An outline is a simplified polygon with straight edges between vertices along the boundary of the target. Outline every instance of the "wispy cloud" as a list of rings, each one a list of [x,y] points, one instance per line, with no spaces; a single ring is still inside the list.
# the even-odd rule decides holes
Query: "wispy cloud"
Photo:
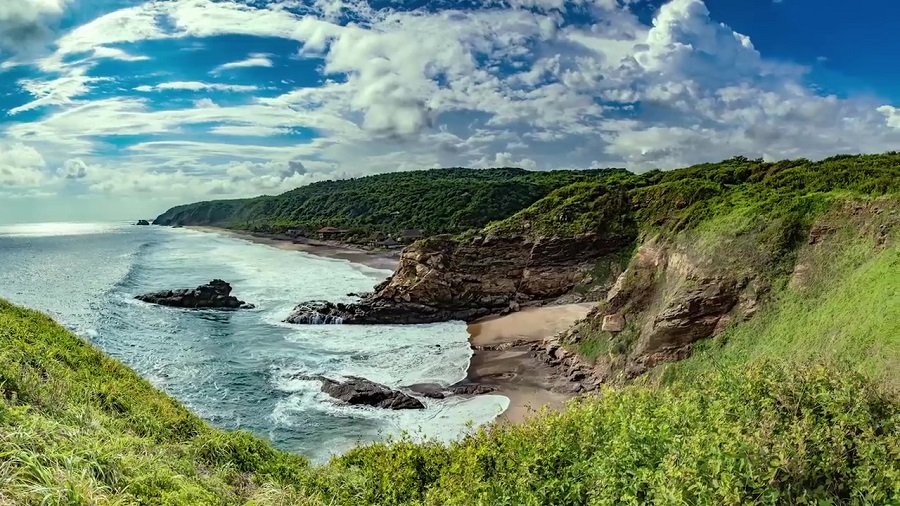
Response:
[[[133,88],[137,91],[144,92],[159,92],[176,90],[191,91],[219,91],[226,92],[247,93],[256,91],[260,88],[254,85],[237,85],[218,83],[210,83],[195,81],[176,81],[172,82],[166,82],[154,85],[143,85]]]
[[[217,67],[212,71],[213,74],[217,74],[227,70],[257,67],[273,67],[274,64],[271,58],[271,55],[263,53],[255,53],[250,55],[245,59],[224,64]]]

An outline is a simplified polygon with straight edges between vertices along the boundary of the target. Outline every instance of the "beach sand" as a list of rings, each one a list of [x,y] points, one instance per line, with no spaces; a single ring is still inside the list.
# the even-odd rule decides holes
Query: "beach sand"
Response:
[[[373,251],[332,242],[328,242],[305,238],[292,239],[284,236],[246,232],[216,227],[200,226],[184,227],[196,231],[218,233],[285,250],[300,251],[324,257],[341,259],[378,269],[394,270],[399,262],[400,251]]]
[[[504,316],[484,318],[469,325],[470,340],[475,351],[469,369],[467,381],[495,386],[498,393],[509,398],[511,404],[499,419],[514,423],[519,423],[546,405],[550,409],[559,409],[573,395],[553,390],[554,383],[558,380],[554,370],[534,357],[530,349],[531,345],[568,328],[578,320],[585,317],[594,303],[525,308],[521,311]],[[513,345],[504,349],[491,349],[504,344]]]
[[[573,394],[553,390],[559,379],[554,370],[533,356],[530,345],[563,331],[588,314],[594,303],[583,303],[553,306],[531,307],[507,315],[487,317],[467,325],[471,344],[475,350],[467,375],[467,382],[490,385],[498,389],[495,393],[509,397],[509,407],[498,419],[518,424],[545,406],[551,409],[561,408]],[[295,240],[282,236],[246,232],[214,227],[190,226],[192,230],[223,234],[282,249],[306,252],[315,255],[341,259],[379,269],[394,270],[399,262],[399,251],[372,251],[336,243],[307,239]],[[504,349],[492,349],[499,346]]]

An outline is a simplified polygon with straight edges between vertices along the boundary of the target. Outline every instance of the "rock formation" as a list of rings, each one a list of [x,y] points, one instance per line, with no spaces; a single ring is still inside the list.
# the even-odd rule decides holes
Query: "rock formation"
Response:
[[[141,226],[149,226],[150,224],[151,223],[147,220],[141,219],[136,222],[136,225]]]
[[[616,255],[632,241],[625,238],[605,238],[591,233],[574,237],[532,239],[519,235],[478,238],[467,241],[446,237],[437,237],[415,243],[403,252],[398,268],[390,278],[354,304],[339,304],[317,301],[300,304],[285,321],[292,323],[328,323],[369,324],[388,323],[411,324],[456,320],[471,321],[487,315],[517,310],[520,304],[551,300],[568,293],[587,278],[598,263],[618,261]]]
[[[134,297],[138,300],[150,303],[174,307],[202,309],[250,309],[254,306],[238,299],[230,294],[232,290],[230,283],[216,279],[205,285],[202,285],[194,289],[188,289],[168,290],[141,295]]]
[[[360,377],[350,376],[344,381],[337,381],[322,377],[322,392],[326,393],[332,397],[354,405],[365,405],[393,410],[408,409],[425,409],[424,404],[416,398],[399,391],[391,389],[385,386]]]

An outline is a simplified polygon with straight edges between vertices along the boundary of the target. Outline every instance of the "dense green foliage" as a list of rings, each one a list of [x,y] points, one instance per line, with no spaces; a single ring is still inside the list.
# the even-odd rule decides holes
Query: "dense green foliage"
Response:
[[[661,389],[630,387],[618,391],[606,390],[600,395],[521,426],[494,426],[450,447],[405,443],[379,444],[355,450],[329,466],[355,478],[328,492],[339,496],[339,503],[468,505],[665,504],[889,504],[900,499],[900,408],[861,377],[820,367],[782,368],[768,364],[705,375],[689,386],[676,385]]]
[[[0,300],[0,504],[78,505],[83,504],[165,504],[210,505],[241,503],[257,497],[264,505],[266,495],[288,483],[296,483],[306,471],[306,461],[300,457],[276,451],[270,445],[245,433],[217,431],[170,398],[159,392],[131,370],[93,348],[40,313],[19,308]]]
[[[572,235],[591,232],[603,234],[627,230],[636,225],[644,234],[661,231],[671,233],[697,227],[728,214],[743,217],[742,229],[733,231],[738,234],[760,223],[753,223],[764,218],[771,226],[770,235],[787,234],[783,241],[793,240],[792,234],[808,225],[813,216],[827,208],[831,195],[842,194],[876,196],[900,191],[900,152],[877,155],[839,156],[816,162],[803,159],[771,163],[739,157],[717,163],[704,164],[666,172],[654,171],[639,176],[619,173],[603,180],[580,183],[557,190],[527,209],[488,227],[490,231]]]
[[[354,238],[361,239],[377,233],[394,234],[405,229],[421,229],[430,234],[457,233],[473,228],[479,228],[492,221],[504,218],[530,205],[554,189],[580,181],[601,180],[626,174],[625,170],[612,170],[531,172],[520,169],[498,169],[478,170],[455,168],[381,174],[361,178],[314,183],[279,195],[240,200],[201,202],[173,208],[156,219],[158,225],[211,225],[267,232],[282,232],[289,229],[300,229],[311,233],[324,225],[352,229]]]
[[[358,504],[531,505],[554,504],[890,504],[900,499],[900,402],[860,374],[840,368],[759,362],[719,367],[671,380],[666,387],[632,386],[578,401],[560,413],[547,413],[520,426],[492,425],[452,445],[398,441],[360,447],[322,467],[310,467],[304,459],[277,451],[251,435],[213,430],[117,362],[106,357],[41,314],[0,303],[0,504]],[[852,349],[856,331],[872,330],[872,324],[829,340]],[[821,350],[823,339],[812,333],[803,344]]]

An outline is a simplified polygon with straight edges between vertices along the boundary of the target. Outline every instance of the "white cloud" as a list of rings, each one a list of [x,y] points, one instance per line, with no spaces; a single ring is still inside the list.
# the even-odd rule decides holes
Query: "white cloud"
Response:
[[[48,18],[57,17],[62,14],[69,0],[11,0],[0,3],[0,50],[8,50],[16,52],[30,49],[31,45],[41,41],[49,34],[47,23]]]
[[[506,168],[510,167],[521,168],[529,170],[534,170],[538,169],[536,161],[526,158],[516,160],[512,153],[508,152],[500,152],[495,154],[493,158],[483,158],[471,162],[471,166],[482,168]]]
[[[146,61],[150,59],[149,57],[141,55],[133,55],[121,49],[99,46],[93,49],[93,54],[94,58],[101,59],[111,59],[129,62]]]
[[[53,54],[31,63],[46,75],[18,83],[35,99],[11,113],[53,106],[37,119],[0,125],[0,137],[38,147],[64,178],[66,160],[81,160],[85,167],[83,181],[96,191],[120,194],[171,190],[186,200],[277,191],[319,178],[361,175],[377,171],[456,165],[543,167],[627,166],[632,169],[669,168],[741,154],[753,157],[822,157],[838,152],[868,152],[894,149],[900,142],[900,110],[882,100],[825,96],[810,85],[806,67],[765,58],[748,37],[713,19],[701,0],[671,0],[647,26],[630,10],[631,0],[526,0],[482,2],[477,9],[415,10],[374,9],[364,1],[266,2],[191,0],[152,1],[110,13],[62,35]],[[227,34],[296,40],[297,55],[254,53],[215,70],[271,67],[293,56],[315,61],[322,85],[301,87],[271,97],[272,84],[203,83],[154,58],[161,71],[152,83],[114,94],[90,95],[94,87],[112,77],[98,73],[103,58],[130,62],[148,59],[120,48],[124,44],[166,39],[195,47],[195,39]],[[269,138],[309,129],[312,139],[289,145]],[[168,99],[161,91],[198,91],[192,106]],[[109,137],[144,136],[109,155]],[[213,100],[202,92],[242,93]],[[578,10],[578,23],[564,16]],[[202,43],[214,51],[214,38]]]
[[[47,177],[43,170],[46,165],[44,158],[35,148],[21,143],[17,143],[9,145],[0,144],[0,191],[14,189],[21,187],[36,187],[46,181]]]
[[[68,179],[81,179],[87,177],[88,171],[88,166],[82,159],[68,159],[57,172],[59,176]]]
[[[900,129],[900,109],[888,105],[884,105],[877,108],[877,111],[883,114],[885,118],[887,126],[897,129]]]
[[[242,68],[263,67],[273,67],[274,64],[271,58],[271,55],[263,53],[254,53],[249,55],[246,59],[227,63],[214,68],[213,73],[221,73],[222,71]]]
[[[143,85],[135,88],[136,91],[145,92],[154,92],[175,90],[198,91],[217,91],[243,93],[247,93],[256,91],[260,88],[254,85],[235,85],[219,83],[209,83],[194,81],[176,81],[162,83],[155,85]]]

